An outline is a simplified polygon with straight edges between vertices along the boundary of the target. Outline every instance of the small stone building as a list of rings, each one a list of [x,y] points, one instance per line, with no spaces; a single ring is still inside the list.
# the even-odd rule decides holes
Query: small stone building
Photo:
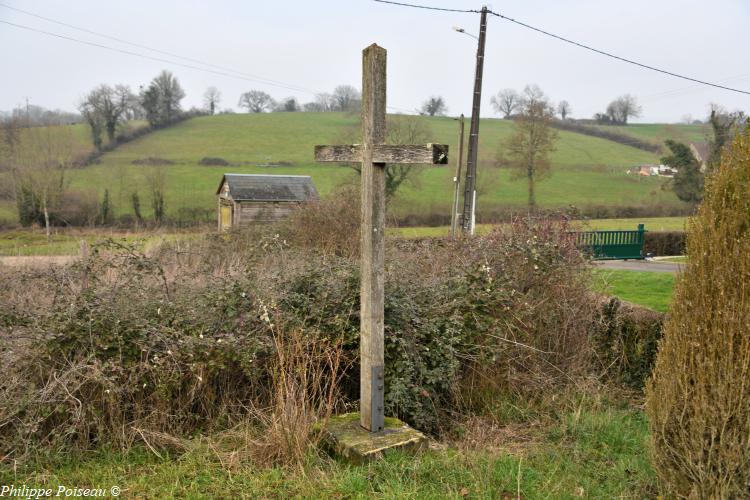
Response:
[[[216,193],[218,197],[218,227],[220,231],[241,227],[257,223],[273,222],[287,217],[294,208],[304,202],[320,198],[310,176],[287,175],[225,174]]]

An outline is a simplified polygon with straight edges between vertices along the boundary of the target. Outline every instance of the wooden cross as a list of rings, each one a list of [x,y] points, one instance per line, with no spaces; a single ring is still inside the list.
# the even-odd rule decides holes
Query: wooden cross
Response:
[[[363,145],[315,146],[315,160],[323,162],[362,162],[361,175],[361,270],[360,355],[361,359],[360,376],[360,404],[361,426],[371,432],[378,432],[384,429],[384,249],[385,223],[385,169],[387,163],[412,164],[447,164],[448,146],[435,144],[419,145],[385,145],[386,131],[386,49],[373,44],[363,50],[362,99],[361,108]]]

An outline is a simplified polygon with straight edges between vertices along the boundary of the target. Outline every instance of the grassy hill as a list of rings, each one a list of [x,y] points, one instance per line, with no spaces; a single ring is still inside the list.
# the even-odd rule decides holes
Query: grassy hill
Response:
[[[313,160],[313,145],[340,142],[345,130],[356,124],[356,116],[339,113],[274,113],[253,115],[241,114],[194,118],[170,128],[158,131],[126,144],[103,156],[98,164],[71,172],[71,190],[78,191],[96,190],[100,196],[108,188],[116,215],[132,213],[130,202],[132,192],[139,192],[144,214],[149,214],[149,179],[157,170],[165,176],[167,213],[174,216],[180,211],[198,208],[208,213],[215,208],[215,190],[224,172],[311,175],[322,196],[327,196],[343,183],[357,182],[357,174],[351,169],[336,165],[317,164]],[[656,161],[657,155],[602,139],[561,131],[556,151],[552,155],[552,177],[538,185],[537,201],[541,206],[550,207],[605,205],[610,206],[682,206],[672,193],[661,189],[661,180],[626,175],[627,168],[640,163]],[[451,202],[457,140],[457,121],[446,117],[419,117],[429,129],[433,141],[451,145],[451,160],[449,166],[424,168],[409,185],[404,185],[390,205],[391,213],[398,216],[448,213]],[[480,124],[479,203],[480,215],[510,207],[523,208],[526,202],[526,184],[522,181],[511,181],[508,171],[494,167],[497,146],[513,131],[513,123],[504,120],[486,119]],[[231,166],[203,166],[198,163],[204,157],[219,157],[229,162]],[[168,159],[173,164],[162,166],[137,165],[132,162],[148,158]],[[9,201],[0,206],[0,218],[16,218]]]

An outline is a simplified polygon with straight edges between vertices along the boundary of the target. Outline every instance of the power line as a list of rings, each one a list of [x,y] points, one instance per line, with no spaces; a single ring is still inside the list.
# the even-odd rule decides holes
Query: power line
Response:
[[[479,13],[482,11],[476,10],[464,10],[458,9],[442,8],[430,6],[420,5],[398,2],[387,0],[373,0],[376,2],[401,6],[430,10],[450,12],[469,13]]]
[[[559,40],[599,54],[663,74],[705,85],[742,94],[750,95],[750,91],[741,90],[702,80],[675,73],[619,56],[595,48],[566,38],[541,29],[522,22],[492,11],[488,12],[495,16],[540,33]]]
[[[750,91],[741,90],[702,80],[690,77],[652,66],[613,54],[569,39],[506,16],[490,10],[487,12],[492,15],[526,28],[575,46],[624,62],[646,69],[689,81],[717,88],[747,95],[750,95]],[[384,0],[374,0],[375,2],[428,10],[468,13],[479,13],[482,11],[474,10],[451,9]]]
[[[2,20],[0,22],[15,27],[57,38],[95,47],[128,55],[165,63],[222,76],[276,87],[294,91],[303,92],[314,95],[326,93],[322,91],[309,89],[284,83],[276,83],[272,80],[262,79],[243,76],[241,72],[229,69],[235,74],[204,68],[167,59],[143,54],[98,43],[84,40],[32,27]],[[388,109],[401,113],[410,114],[412,111],[392,106],[387,106]],[[164,52],[157,49],[148,49],[158,52]],[[191,60],[180,56],[176,56],[181,58]],[[129,42],[123,41],[123,43],[131,43]],[[85,28],[79,28],[85,31]]]
[[[640,97],[643,101],[649,101],[658,100],[664,98],[670,98],[680,96],[689,93],[705,90],[705,87],[697,85],[693,85],[689,87],[683,87],[679,89],[674,89],[662,91]],[[719,83],[725,83],[735,81],[743,81],[750,78],[750,73],[746,73],[744,74],[738,75],[718,80]]]
[[[295,90],[304,92],[315,93],[315,91],[281,81],[247,73],[233,69],[170,52],[151,47],[146,45],[134,42],[71,24],[7,5],[0,2],[0,7],[6,8],[12,10],[49,22],[107,39],[139,48],[202,65],[238,74],[252,79],[260,83],[266,83],[270,85],[279,85],[291,90]]]
[[[299,88],[289,85],[272,83],[225,72],[200,67],[158,57],[152,56],[114,47],[80,39],[47,31],[3,20],[0,20],[0,22],[8,25],[38,33],[70,41],[124,54],[147,59],[159,62],[171,64],[187,68],[232,78],[259,83],[295,91],[302,91],[314,94],[314,91]]]

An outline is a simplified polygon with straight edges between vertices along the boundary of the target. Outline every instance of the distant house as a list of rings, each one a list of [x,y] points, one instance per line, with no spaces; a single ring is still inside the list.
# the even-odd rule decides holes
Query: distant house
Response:
[[[658,166],[656,165],[645,164],[640,166],[636,172],[638,175],[645,176],[658,175]]]
[[[674,168],[666,165],[660,164],[658,167],[658,175],[661,176],[672,177],[677,173],[677,169]]]
[[[218,197],[218,227],[220,231],[260,223],[274,222],[287,217],[294,208],[306,201],[318,199],[318,193],[310,176],[283,175],[224,174],[216,193]]]
[[[692,153],[700,165],[701,172],[705,171],[710,151],[708,143],[704,142],[691,142],[689,146]]]
[[[646,164],[638,166],[636,170],[628,170],[627,173],[630,174],[634,173],[634,174],[642,176],[660,176],[669,177],[673,176],[676,172],[676,170],[668,166],[664,165],[659,165]]]

